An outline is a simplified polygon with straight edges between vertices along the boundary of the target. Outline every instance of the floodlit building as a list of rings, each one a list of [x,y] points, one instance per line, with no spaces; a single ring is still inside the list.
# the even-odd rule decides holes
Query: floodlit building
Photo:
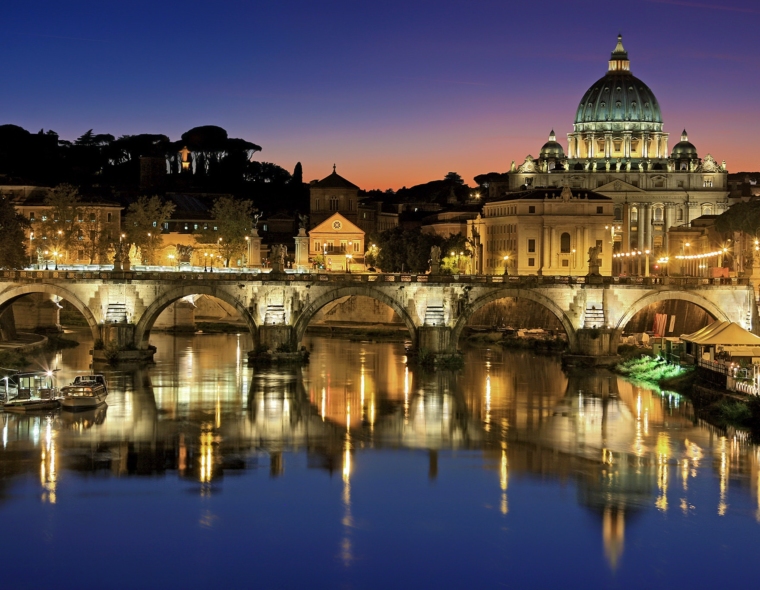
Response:
[[[510,171],[489,183],[489,198],[498,199],[527,190],[568,187],[574,190],[588,190],[610,198],[613,203],[614,223],[621,228],[615,235],[616,251],[651,250],[657,254],[668,252],[668,228],[688,224],[698,216],[719,214],[728,207],[729,188],[725,161],[720,163],[708,153],[702,159],[685,130],[672,150],[668,149],[669,134],[665,130],[660,104],[652,90],[632,73],[628,56],[620,35],[609,61],[607,73],[589,87],[578,103],[572,129],[567,135],[567,150],[559,143],[553,129],[536,158],[529,155],[519,164],[512,163]]]
[[[613,224],[613,200],[589,190],[564,188],[538,189],[513,194],[485,203],[482,216],[468,222],[468,238],[475,246],[474,265],[476,274],[504,274],[505,264],[509,274],[554,276],[588,275],[589,248],[595,247],[600,261],[599,272],[603,275],[611,275]]]
[[[339,213],[335,213],[308,232],[309,238],[309,257],[310,261],[322,260],[326,270],[330,271],[363,270],[364,268],[365,233],[356,225]]]

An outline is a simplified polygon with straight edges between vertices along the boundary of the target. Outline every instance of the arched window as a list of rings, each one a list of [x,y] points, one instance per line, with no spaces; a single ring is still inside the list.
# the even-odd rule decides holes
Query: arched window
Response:
[[[563,232],[560,237],[560,249],[561,253],[570,253],[571,249],[571,235],[567,232]]]
[[[703,204],[702,207],[702,215],[712,215],[712,213],[713,209],[711,204]]]
[[[676,220],[679,221],[683,221],[683,209],[679,207],[677,210],[676,215]]]
[[[663,211],[662,207],[655,207],[653,211],[654,215],[654,221],[657,222],[662,222],[663,220]]]
[[[638,221],[638,211],[636,207],[632,207],[630,211],[630,221],[634,223]]]

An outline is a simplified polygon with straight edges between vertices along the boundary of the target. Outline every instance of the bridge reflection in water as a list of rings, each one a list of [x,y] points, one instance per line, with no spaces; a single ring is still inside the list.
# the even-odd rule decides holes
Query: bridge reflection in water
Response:
[[[406,365],[401,345],[359,343],[311,338],[312,362],[307,368],[252,370],[244,364],[241,353],[250,345],[238,336],[164,337],[155,368],[110,374],[112,392],[105,407],[85,413],[44,416],[2,415],[1,485],[6,488],[17,474],[39,474],[42,501],[56,504],[58,484],[66,472],[97,472],[118,477],[175,473],[186,480],[198,482],[201,494],[211,494],[232,471],[268,466],[271,477],[287,475],[287,456],[305,452],[309,466],[337,472],[343,479],[344,522],[352,523],[351,474],[366,453],[383,449],[407,449],[426,452],[428,477],[439,477],[439,454],[464,451],[482,455],[484,467],[493,471],[494,493],[501,515],[509,515],[509,478],[524,477],[574,482],[580,503],[598,515],[607,557],[614,567],[623,551],[626,521],[644,509],[688,513],[697,508],[726,514],[730,487],[741,486],[758,501],[758,451],[754,446],[695,423],[690,407],[677,397],[657,394],[602,371],[566,375],[556,359],[522,351],[470,349],[463,373],[426,373]],[[706,472],[715,477],[719,501],[716,506],[705,506],[706,498],[689,495],[690,482]],[[81,362],[76,351],[66,351],[54,361],[70,372]],[[347,561],[353,558],[348,524],[341,555]]]

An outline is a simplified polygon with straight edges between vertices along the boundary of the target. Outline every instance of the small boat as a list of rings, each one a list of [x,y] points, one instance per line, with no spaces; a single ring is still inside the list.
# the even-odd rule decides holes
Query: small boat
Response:
[[[61,395],[53,380],[53,371],[35,372],[17,373],[4,378],[5,384],[5,397],[6,401],[3,405],[4,411],[21,413],[53,410],[60,407]],[[15,390],[15,397],[10,398],[11,389]]]
[[[61,406],[67,410],[83,410],[95,408],[103,404],[108,393],[106,379],[102,374],[78,375],[71,384],[61,389]]]

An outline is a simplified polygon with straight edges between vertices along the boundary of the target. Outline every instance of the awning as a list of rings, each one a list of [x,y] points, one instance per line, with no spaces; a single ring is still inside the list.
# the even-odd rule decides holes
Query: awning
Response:
[[[732,347],[736,346],[753,347],[760,347],[760,338],[735,323],[726,321],[717,321],[692,334],[682,335],[681,340],[703,346],[717,346]]]

